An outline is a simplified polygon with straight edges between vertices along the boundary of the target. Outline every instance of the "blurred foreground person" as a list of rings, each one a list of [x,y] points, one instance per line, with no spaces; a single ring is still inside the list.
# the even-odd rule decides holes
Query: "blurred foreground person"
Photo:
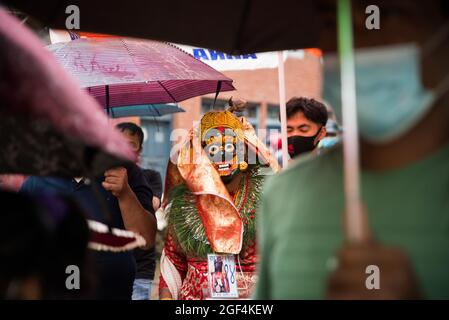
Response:
[[[44,195],[49,194],[70,196],[74,198],[85,211],[87,219],[109,225],[113,228],[129,230],[140,234],[145,240],[147,246],[153,246],[156,221],[150,213],[154,211],[151,205],[152,199],[151,190],[145,180],[140,169],[133,163],[124,168],[114,168],[106,171],[104,177],[99,177],[93,180],[81,177],[77,178],[67,179],[52,177],[42,177],[32,176],[27,178],[21,188],[21,192],[37,195]],[[127,300],[131,299],[132,289],[136,268],[135,260],[131,251],[124,249],[118,252],[113,252],[98,248],[93,251],[93,265],[97,279],[96,291],[88,298],[97,299],[119,299]],[[110,222],[104,214],[102,200],[110,217]]]
[[[340,146],[324,151],[312,161],[300,161],[286,171],[268,181],[262,202],[260,225],[261,264],[256,299],[318,299],[327,297],[334,299],[397,299],[418,298],[449,299],[449,77],[449,14],[442,1],[352,1],[354,11],[357,102],[361,148],[361,182],[362,198],[372,232],[362,244],[345,243],[343,227],[344,202],[342,150]],[[381,15],[380,30],[368,30],[365,25],[365,8],[371,4],[378,5]],[[339,83],[338,70],[328,67],[325,82],[331,87],[327,94],[340,92],[334,86]],[[330,22],[326,39],[335,38],[335,25]],[[327,98],[336,109],[338,99]],[[323,43],[323,49],[334,49],[331,44]]]
[[[0,299],[79,299],[88,297],[92,287],[91,270],[88,260],[87,247],[89,235],[89,230],[82,210],[76,202],[69,198],[49,196],[34,197],[15,193],[0,192],[0,203],[2,203],[0,242]],[[74,269],[66,269],[70,266],[75,266],[79,269],[78,279],[68,280]],[[67,281],[79,289],[71,290],[67,287]]]
[[[161,258],[160,299],[178,299],[182,300],[205,299],[215,294],[222,295],[230,292],[231,283],[236,284],[236,292],[239,298],[248,298],[256,281],[255,272],[257,258],[255,238],[255,219],[265,173],[263,169],[275,173],[280,166],[257,137],[254,130],[244,117],[238,118],[233,112],[235,107],[243,108],[243,104],[231,103],[231,109],[224,111],[209,111],[202,117],[199,128],[195,128],[180,150],[176,163],[169,162],[166,186],[167,199],[165,205],[168,221],[168,234]],[[231,277],[228,286],[221,270]],[[235,264],[227,264],[233,259]]]

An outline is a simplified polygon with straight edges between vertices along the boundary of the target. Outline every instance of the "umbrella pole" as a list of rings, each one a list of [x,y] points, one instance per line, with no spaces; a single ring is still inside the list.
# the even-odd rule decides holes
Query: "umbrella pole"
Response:
[[[288,154],[286,122],[287,122],[286,113],[286,106],[285,83],[284,60],[284,55],[283,51],[278,51],[278,71],[279,93],[280,110],[281,126],[282,150],[282,168],[286,169],[288,165]]]
[[[360,242],[365,239],[364,228],[365,214],[362,210],[360,195],[360,178],[359,149],[356,102],[355,71],[352,23],[350,0],[338,0],[338,32],[339,54],[341,69],[341,79],[342,111],[343,125],[344,129],[343,136],[344,179],[345,197],[345,206],[344,221],[346,232],[346,237],[349,242]]]
[[[106,85],[105,88],[106,98],[105,96],[106,100],[106,107],[108,118],[109,119],[111,119],[112,115],[111,116],[111,111],[109,99],[109,85]]]
[[[219,81],[218,80],[217,85],[216,91],[213,104],[212,109],[216,109],[215,108],[216,101],[217,99],[221,89],[222,83],[223,82]]]

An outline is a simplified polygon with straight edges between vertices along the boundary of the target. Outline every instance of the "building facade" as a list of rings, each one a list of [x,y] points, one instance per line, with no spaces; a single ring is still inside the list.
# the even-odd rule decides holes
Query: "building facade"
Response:
[[[228,71],[220,71],[233,80],[236,91],[223,92],[219,94],[214,109],[223,109],[227,104],[229,98],[246,100],[250,106],[246,111],[246,115],[255,128],[260,138],[270,145],[269,135],[280,130],[279,109],[278,68],[266,68],[264,69]],[[142,164],[162,171],[161,175],[165,178],[166,163],[170,155],[170,150],[172,145],[180,142],[185,132],[201,119],[202,114],[212,109],[215,94],[211,94],[201,97],[197,97],[178,103],[187,112],[174,114],[163,119],[142,119],[141,124],[149,136],[144,145]],[[320,99],[322,94],[322,67],[321,54],[319,50],[306,50],[301,58],[287,58],[284,64],[285,73],[286,99],[296,96],[303,96]]]
[[[220,71],[233,80],[236,91],[224,92],[220,93],[213,109],[223,109],[227,106],[229,98],[245,100],[249,106],[245,112],[245,116],[249,119],[262,141],[270,145],[270,136],[280,131],[279,110],[278,68],[264,68],[250,70]],[[141,125],[145,133],[145,137],[141,161],[141,165],[146,168],[151,168],[160,172],[163,179],[165,179],[165,173],[169,157],[176,149],[171,147],[180,142],[190,128],[199,121],[204,113],[212,109],[215,94],[211,94],[201,97],[197,97],[178,103],[186,112],[155,118],[128,118],[114,119],[116,122],[131,121]],[[322,91],[322,62],[319,50],[305,50],[301,57],[287,58],[284,63],[285,73],[286,99],[296,96],[304,96],[312,98],[321,99]]]

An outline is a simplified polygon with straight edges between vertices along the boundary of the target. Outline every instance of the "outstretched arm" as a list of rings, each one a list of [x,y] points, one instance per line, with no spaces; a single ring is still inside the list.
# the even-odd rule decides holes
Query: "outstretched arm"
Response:
[[[128,179],[127,168],[113,168],[105,172],[105,180],[102,184],[105,189],[112,192],[113,195],[117,197],[124,225],[126,229],[140,234],[146,240],[146,244],[145,248],[150,248],[154,246],[157,222],[155,216],[144,208],[133,190],[128,183]],[[148,187],[148,192],[151,193],[151,191]]]

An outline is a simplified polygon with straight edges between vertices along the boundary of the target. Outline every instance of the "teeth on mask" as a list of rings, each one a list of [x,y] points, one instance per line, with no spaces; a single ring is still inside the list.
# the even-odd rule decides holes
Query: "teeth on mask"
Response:
[[[219,167],[219,171],[226,170],[230,168],[230,165],[228,164],[220,164]]]

